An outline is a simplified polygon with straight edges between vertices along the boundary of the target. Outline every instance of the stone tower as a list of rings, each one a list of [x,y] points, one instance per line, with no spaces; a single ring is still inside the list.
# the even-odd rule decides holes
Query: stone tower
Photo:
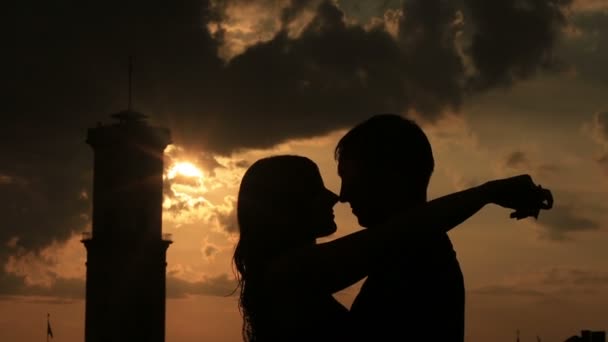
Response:
[[[170,142],[170,133],[168,129],[150,126],[145,120],[145,115],[131,110],[129,104],[129,109],[113,115],[116,122],[88,129],[87,142],[94,151],[93,208],[92,231],[84,235],[82,240],[87,250],[85,326],[85,342],[108,342],[124,341],[165,342],[165,307],[166,251],[171,242],[169,235],[162,235],[163,165],[163,151]]]

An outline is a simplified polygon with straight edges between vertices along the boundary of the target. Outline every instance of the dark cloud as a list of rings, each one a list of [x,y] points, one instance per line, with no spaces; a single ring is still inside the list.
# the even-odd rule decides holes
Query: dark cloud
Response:
[[[322,0],[290,0],[288,6],[281,11],[281,15],[280,17],[282,26],[285,27],[292,22],[297,18],[299,14],[305,10],[314,10],[314,7],[319,5]],[[234,1],[238,3],[243,1]]]
[[[213,257],[219,250],[220,249],[216,246],[211,244],[208,244],[204,246],[203,252],[206,257],[209,258]]]
[[[210,206],[208,202],[203,199],[199,198],[195,200],[191,198],[185,197],[180,196],[176,191],[172,189],[172,184],[184,184],[176,182],[179,181],[179,176],[174,179],[166,179],[163,185],[164,189],[164,197],[171,200],[170,205],[163,207],[163,211],[168,214],[174,217],[179,217],[180,215],[191,211],[198,210],[201,208]]]
[[[240,160],[235,163],[235,165],[236,167],[241,168],[247,168],[251,165],[248,161],[244,160]]]
[[[0,301],[3,300],[14,302],[28,303],[35,304],[42,304],[46,305],[49,304],[54,305],[58,305],[73,304],[82,299],[66,298],[55,297],[39,296],[28,295],[26,296],[4,296],[0,295]]]
[[[67,161],[62,166],[63,158],[59,157],[57,161],[42,161],[48,156],[39,156],[40,163],[33,162],[31,166],[25,165],[26,161],[21,165],[3,165],[5,173],[19,175],[12,178],[22,180],[4,183],[0,183],[0,217],[2,217],[0,225],[0,264],[4,265],[9,254],[14,254],[23,250],[38,252],[54,240],[65,241],[75,232],[82,231],[89,221],[90,207],[90,202],[88,198],[90,191],[86,181],[90,179],[85,169]]]
[[[519,172],[531,174],[535,179],[537,176],[544,177],[554,175],[561,171],[560,165],[551,162],[533,161],[529,154],[520,150],[516,150],[507,155],[502,162],[504,168],[510,171],[514,170]]]
[[[596,157],[596,161],[603,171],[608,175],[608,112],[599,112],[594,114],[593,119],[590,124],[590,132],[592,137],[599,146],[600,150],[598,156]]]
[[[232,295],[237,285],[236,280],[224,273],[214,277],[209,277],[197,282],[191,282],[173,277],[167,277],[167,298],[179,298],[191,295],[201,295],[224,296]]]
[[[544,212],[539,216],[538,224],[545,228],[548,238],[556,240],[563,240],[568,238],[571,233],[597,230],[601,228],[600,222],[579,212],[579,211],[582,206],[570,204],[559,204],[560,198],[556,198],[556,205],[550,210]]]
[[[537,169],[540,174],[544,174],[547,175],[551,174],[555,174],[561,171],[562,169],[559,165],[551,163],[545,163],[537,166]]]
[[[554,240],[568,240],[572,237],[572,233],[599,230],[601,226],[600,220],[590,214],[589,210],[584,209],[593,207],[589,199],[585,198],[584,194],[572,193],[549,187],[554,198],[554,207],[550,210],[541,212],[539,218],[536,222],[539,226],[543,228],[542,237]],[[549,175],[553,175],[560,170],[560,166],[555,164],[539,162],[539,163],[532,162],[528,154],[519,150],[509,153],[501,163],[507,169],[516,170],[520,173],[526,173],[531,175],[537,184],[545,184],[537,180]]]
[[[208,153],[202,153],[204,154],[199,154],[198,159],[197,157],[196,163],[201,166],[204,170],[206,170],[209,176],[214,177],[215,177],[215,170],[219,168],[220,169],[225,169],[226,167],[220,163],[218,161],[214,156]]]
[[[546,271],[542,282],[546,285],[558,286],[562,286],[566,285],[571,286],[608,286],[608,272],[602,271],[572,268],[553,268]]]
[[[359,26],[346,26],[342,11],[327,0],[318,5],[317,14],[297,39],[292,39],[285,30],[279,32],[273,40],[250,47],[247,51],[231,60],[214,89],[218,94],[209,100],[231,98],[239,99],[230,103],[217,103],[217,115],[225,118],[208,124],[197,118],[195,123],[189,123],[188,127],[199,127],[197,139],[203,138],[220,150],[242,147],[269,147],[287,138],[297,138],[314,136],[351,125],[374,112],[383,111],[402,112],[410,108],[436,117],[443,108],[458,106],[460,90],[454,79],[451,69],[458,61],[454,48],[449,45],[449,41],[429,42],[422,38],[400,47],[398,42],[383,29],[375,29],[368,32]],[[412,21],[407,25],[431,28],[449,37],[448,23],[440,23],[438,19]],[[431,56],[424,53],[427,47],[434,49]],[[195,137],[181,136],[191,142]],[[429,41],[438,37],[428,36]],[[423,70],[434,73],[425,75]],[[447,62],[441,58],[450,58]]]
[[[216,219],[220,228],[224,231],[228,233],[234,233],[238,232],[238,221],[236,211],[236,200],[232,199],[231,198],[229,210],[227,211],[216,210],[215,214]]]
[[[599,158],[598,156],[597,161],[599,165],[602,169],[603,171],[608,173],[608,153],[603,153]]]
[[[572,31],[569,38],[563,41],[558,48],[557,51],[562,57],[570,63],[578,76],[585,81],[604,86],[608,84],[608,68],[604,67],[605,62],[608,58],[608,11],[586,11],[573,15],[571,21]]]
[[[554,54],[554,48],[559,41],[568,22],[563,8],[571,5],[573,0],[508,0],[496,1],[474,0],[462,0],[466,4],[465,11],[465,17],[470,19],[474,27],[471,44],[466,48],[478,73],[470,82],[474,88],[493,86],[509,85],[518,80],[527,78],[542,70],[562,70],[566,65]]]
[[[565,24],[560,5],[567,5],[567,1],[556,2],[549,0],[525,1],[503,1],[506,19],[497,20],[501,13],[477,1],[466,1],[458,8],[446,1],[406,1],[403,6],[404,15],[399,23],[399,33],[396,39],[380,27],[366,31],[360,26],[346,26],[343,11],[330,1],[301,1],[292,1],[282,12],[283,27],[272,40],[256,44],[231,60],[225,68],[206,73],[195,67],[190,71],[192,80],[199,80],[200,97],[174,103],[182,94],[166,97],[163,104],[155,97],[153,108],[171,108],[159,115],[172,117],[172,129],[180,142],[202,146],[221,153],[227,153],[239,148],[271,146],[288,138],[308,137],[323,134],[335,129],[347,127],[375,112],[390,111],[395,112],[418,111],[426,118],[433,119],[445,109],[457,109],[465,96],[468,81],[474,81],[477,90],[533,76],[535,70],[553,66],[547,60],[561,27]],[[465,43],[478,71],[471,80],[466,73],[455,38],[470,20],[471,42]],[[304,10],[316,9],[316,15],[296,39],[290,37],[285,26]],[[459,8],[470,16],[458,21]],[[226,1],[234,6],[252,1]],[[219,45],[223,39],[221,34],[216,36]],[[522,28],[521,21],[529,25]],[[497,45],[504,50],[494,50]]]
[[[505,284],[497,284],[479,287],[470,291],[470,293],[480,295],[511,296],[540,297],[574,295],[592,295],[608,288],[608,272],[596,270],[577,268],[569,268],[562,267],[547,269],[534,273],[519,276],[516,281],[505,282]]]
[[[505,161],[505,166],[509,168],[517,168],[515,169],[524,168],[528,168],[530,167],[530,163],[527,157],[523,152],[519,151],[515,151],[510,154],[507,157]]]
[[[69,278],[55,277],[52,284],[50,286],[38,285],[28,285],[25,280],[25,277],[16,275],[9,273],[0,273],[0,296],[34,296],[57,297],[69,300],[72,299],[80,299],[84,298],[85,292],[85,283],[84,279],[76,278]]]
[[[512,296],[540,297],[544,296],[544,293],[540,291],[529,289],[524,289],[501,285],[492,285],[471,290],[470,293],[480,295]]]
[[[602,141],[608,143],[608,112],[598,112],[595,116],[595,127],[598,131],[599,137]]]
[[[181,174],[176,174],[174,178],[171,179],[169,183],[184,185],[190,187],[197,188],[201,186],[202,186],[202,182],[200,178]]]
[[[554,198],[554,207],[550,210],[542,211],[536,223],[541,229],[541,238],[545,238],[557,241],[570,241],[578,233],[599,230],[603,228],[599,217],[605,210],[605,206],[598,207],[597,200],[585,193],[565,191],[561,189],[550,188]]]
[[[82,190],[90,195],[92,151],[85,143],[86,129],[127,105],[127,55],[135,55],[133,106],[152,117],[151,121],[172,129],[174,142],[212,154],[228,154],[239,149],[268,147],[290,138],[311,137],[350,126],[376,112],[401,112],[414,110],[427,119],[435,119],[445,109],[457,109],[466,93],[467,76],[455,41],[462,24],[457,23],[456,7],[444,0],[405,1],[398,37],[394,37],[379,27],[367,31],[356,25],[345,25],[343,12],[330,1],[293,1],[285,11],[284,22],[290,20],[303,7],[314,3],[315,15],[296,40],[281,29],[272,40],[253,45],[226,64],[217,54],[223,35],[212,36],[206,29],[206,23],[222,20],[221,13],[210,11],[207,0],[150,2],[141,0],[127,2],[112,0],[86,4],[72,0],[56,2],[30,0],[13,2],[5,7],[0,33],[4,46],[0,62],[3,122],[0,126],[0,196],[1,210],[0,245],[16,237],[16,248],[38,250],[53,240],[65,240],[75,231],[83,229],[90,213],[90,199],[81,196]],[[554,39],[562,21],[556,1],[503,1],[498,4],[504,15],[482,1],[466,0],[465,21],[473,24],[469,53],[478,72],[475,83],[481,88],[533,75],[531,71],[548,66]],[[5,263],[7,249],[1,249],[0,262]],[[531,5],[521,9],[513,4]]]
[[[606,212],[605,199],[605,194],[601,192],[595,192],[571,190],[569,191],[562,188],[551,188],[555,200],[554,207],[550,210],[541,212],[539,218],[536,222],[540,229],[541,238],[546,238],[558,241],[562,241],[566,242],[573,241],[581,234],[597,231],[602,233],[605,229],[603,218]]]
[[[402,7],[402,0],[382,0],[378,1],[360,0],[348,0],[346,1],[340,1],[340,7],[351,17],[353,17],[362,22],[369,20],[370,16],[377,17],[383,17],[387,9],[396,9]]]
[[[176,217],[185,212],[193,210],[197,210],[203,207],[207,207],[210,205],[201,198],[194,200],[189,196],[183,196],[174,189],[174,185],[178,185],[190,188],[195,191],[200,191],[198,187],[202,186],[200,177],[192,177],[178,174],[173,178],[166,177],[163,182],[163,194],[165,200],[170,200],[170,206],[163,206],[163,211],[168,214]]]

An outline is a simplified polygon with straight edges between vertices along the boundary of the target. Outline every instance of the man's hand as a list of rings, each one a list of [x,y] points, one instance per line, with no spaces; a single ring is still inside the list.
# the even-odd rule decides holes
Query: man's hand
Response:
[[[518,176],[491,181],[484,185],[489,195],[489,201],[503,207],[516,210],[509,216],[512,218],[521,219],[532,216],[537,219],[541,209],[547,210],[552,208],[553,204],[553,197],[551,191],[547,189],[543,189],[540,185],[537,186],[529,175],[525,174]]]

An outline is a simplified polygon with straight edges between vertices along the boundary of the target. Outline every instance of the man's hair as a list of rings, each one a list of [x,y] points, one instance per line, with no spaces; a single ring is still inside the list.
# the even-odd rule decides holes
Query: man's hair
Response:
[[[345,159],[354,160],[361,168],[381,170],[390,167],[394,168],[399,172],[403,172],[404,177],[412,178],[426,189],[434,168],[434,160],[431,145],[426,135],[417,123],[396,114],[384,113],[375,115],[351,129],[338,143],[335,149],[335,159],[339,162]]]

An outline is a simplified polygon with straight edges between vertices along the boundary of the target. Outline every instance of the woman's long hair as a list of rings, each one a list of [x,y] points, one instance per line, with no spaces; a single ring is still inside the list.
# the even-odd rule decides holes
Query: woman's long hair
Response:
[[[317,166],[308,158],[290,155],[281,155],[258,160],[247,170],[242,179],[238,195],[237,210],[237,217],[240,235],[233,257],[233,262],[237,272],[237,280],[240,291],[239,308],[243,317],[243,337],[246,342],[255,342],[265,335],[263,328],[267,325],[260,322],[265,318],[260,314],[264,307],[263,289],[260,283],[260,277],[265,272],[269,262],[302,240],[302,235],[292,225],[299,203],[306,200],[306,191],[311,191],[306,181],[319,172]]]

